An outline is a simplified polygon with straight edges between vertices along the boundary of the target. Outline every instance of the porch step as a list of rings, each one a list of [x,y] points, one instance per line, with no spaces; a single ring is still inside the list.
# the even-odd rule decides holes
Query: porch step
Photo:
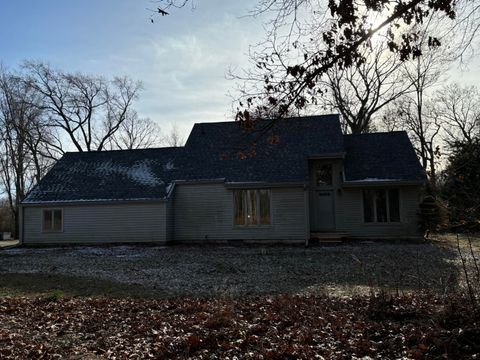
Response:
[[[312,232],[310,235],[311,240],[317,241],[320,243],[337,243],[341,242],[343,238],[347,236],[348,234],[344,232]]]

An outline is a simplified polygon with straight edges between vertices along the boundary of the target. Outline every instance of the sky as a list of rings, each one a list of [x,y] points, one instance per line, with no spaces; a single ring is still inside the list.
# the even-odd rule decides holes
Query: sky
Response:
[[[151,24],[149,8],[155,8],[155,2],[146,0],[79,0],[75,1],[55,0],[17,0],[3,2],[0,14],[0,31],[2,35],[0,61],[8,68],[16,68],[25,60],[42,60],[61,70],[87,73],[109,77],[127,75],[133,79],[142,81],[144,88],[135,108],[142,117],[149,117],[158,123],[164,132],[168,132],[172,124],[176,124],[183,134],[187,135],[194,123],[201,122],[232,120],[232,101],[228,94],[235,88],[235,83],[225,77],[229,68],[239,68],[247,66],[248,46],[262,40],[264,33],[261,20],[243,16],[255,6],[256,0],[229,1],[221,0],[194,0],[195,10],[190,5],[180,10],[172,10],[172,15],[154,19],[155,23]]]
[[[172,15],[156,19],[154,25],[150,21],[150,13],[146,8],[156,8],[153,0],[21,0],[9,1],[3,0],[0,14],[0,31],[2,35],[0,61],[10,69],[19,66],[23,60],[41,60],[65,71],[82,72],[109,77],[126,75],[143,83],[144,89],[135,107],[140,116],[150,118],[157,122],[165,133],[175,124],[186,137],[195,122],[232,120],[232,100],[227,94],[235,90],[235,83],[225,78],[229,68],[238,69],[248,66],[248,48],[265,38],[261,19],[244,16],[256,5],[257,0],[194,0],[195,10],[188,5],[184,9],[173,11]],[[450,79],[473,85],[480,81],[480,61],[476,58],[463,72],[453,71]]]

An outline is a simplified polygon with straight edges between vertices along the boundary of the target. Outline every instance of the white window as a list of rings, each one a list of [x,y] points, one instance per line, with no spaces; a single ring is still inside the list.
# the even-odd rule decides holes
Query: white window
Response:
[[[399,189],[370,189],[363,192],[364,221],[368,223],[375,222],[379,223],[390,222],[400,222]]]
[[[270,189],[248,189],[246,190],[234,190],[234,225],[271,225],[270,202]]]
[[[45,232],[59,232],[63,230],[63,211],[60,209],[44,209],[42,212],[42,219],[43,217],[42,226],[42,230]]]

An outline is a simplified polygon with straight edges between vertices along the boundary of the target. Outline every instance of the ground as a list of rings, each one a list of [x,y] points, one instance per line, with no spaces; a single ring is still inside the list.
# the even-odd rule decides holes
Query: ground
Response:
[[[18,249],[0,250],[0,359],[104,359],[182,358],[203,359],[399,359],[465,359],[480,358],[480,276],[478,259],[480,238],[474,238],[471,246],[464,238],[460,239],[460,253],[453,236],[443,236],[424,243],[384,243],[368,242],[307,248],[270,246],[214,247],[138,247],[132,246]]]
[[[59,300],[53,297],[39,298],[11,297],[0,298],[0,358],[5,359],[179,359],[373,359],[475,359],[480,355],[478,322],[469,310],[456,311],[453,317],[450,308],[461,309],[461,303],[447,302],[433,296],[373,297],[334,298],[323,296],[300,296],[277,295],[236,299],[212,299],[184,298],[136,300],[131,299],[68,298]]]
[[[130,246],[55,248],[17,248],[0,252],[0,290],[3,294],[34,293],[60,290],[75,295],[95,295],[157,297],[186,296],[226,296],[282,294],[359,294],[367,292],[372,288],[403,292],[424,289],[442,293],[456,286],[460,262],[457,250],[452,242],[435,241],[423,243],[404,243],[364,242],[341,245],[304,248],[297,246],[266,246],[182,246],[164,247]]]

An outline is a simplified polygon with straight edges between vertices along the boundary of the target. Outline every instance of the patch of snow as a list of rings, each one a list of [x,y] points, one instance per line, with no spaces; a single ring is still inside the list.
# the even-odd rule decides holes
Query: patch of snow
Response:
[[[96,256],[104,256],[111,253],[111,249],[107,248],[95,247],[83,247],[79,248],[74,248],[73,251],[75,254],[75,256],[79,255]]]
[[[175,169],[175,166],[173,162],[172,161],[168,161],[170,162],[166,162],[168,163],[164,165],[164,170],[168,171],[171,170]]]
[[[37,273],[98,279],[136,285],[141,292],[143,287],[160,296],[212,296],[234,292],[243,295],[259,295],[283,293],[344,295],[367,294],[378,286],[393,291],[398,288],[414,292],[418,287],[417,275],[420,270],[422,276],[422,286],[427,290],[445,292],[445,287],[436,279],[447,278],[461,269],[461,262],[454,248],[447,249],[434,244],[420,244],[375,242],[367,245],[356,243],[327,247],[312,247],[307,249],[289,246],[269,247],[250,247],[224,246],[205,249],[197,246],[157,247],[127,245],[99,247],[31,248],[0,251],[0,274]],[[368,266],[368,271],[359,271],[359,264],[352,256]],[[418,262],[419,252],[424,261]],[[371,278],[376,279],[372,285]]]
[[[134,181],[143,185],[151,186],[155,186],[162,185],[163,181],[157,178],[153,172],[150,165],[150,161],[139,161],[135,163],[132,167],[128,167],[119,165],[115,165],[112,161],[106,161],[100,164],[96,167],[96,171],[102,175],[121,175],[125,176]]]
[[[165,192],[166,190],[167,197],[169,196],[172,189],[173,189],[174,183],[172,182],[173,183],[169,183],[166,187]]]
[[[126,245],[118,246],[108,246],[104,247],[92,246],[87,246],[75,247],[71,249],[71,256],[110,256],[120,258],[134,258],[144,256],[151,252],[151,248],[147,247],[138,247]],[[165,249],[166,247],[159,246],[155,249]]]
[[[45,252],[50,251],[62,250],[63,248],[59,246],[60,247],[54,247],[34,248],[25,248],[19,247],[21,248],[14,248],[6,249],[2,250],[3,253],[10,254],[20,254],[18,255],[26,254],[30,254],[41,253]]]

